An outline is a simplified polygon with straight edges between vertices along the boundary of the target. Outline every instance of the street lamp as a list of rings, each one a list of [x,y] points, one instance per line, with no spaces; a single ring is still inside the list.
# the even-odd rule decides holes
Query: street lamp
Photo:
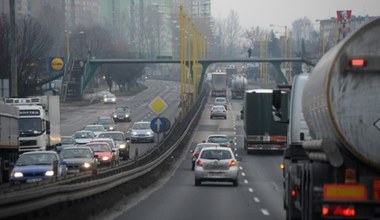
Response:
[[[68,62],[70,58],[70,37],[71,31],[67,30],[65,30],[66,36],[66,48],[67,52],[66,50],[67,62]]]

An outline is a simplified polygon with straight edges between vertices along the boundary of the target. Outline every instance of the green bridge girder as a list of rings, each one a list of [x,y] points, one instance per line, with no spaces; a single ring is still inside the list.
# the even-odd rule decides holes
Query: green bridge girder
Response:
[[[204,79],[206,71],[209,66],[214,63],[261,63],[265,62],[267,63],[271,63],[280,75],[282,79],[284,84],[288,83],[287,79],[285,75],[281,69],[281,64],[287,62],[300,62],[312,66],[316,65],[308,60],[301,57],[297,57],[295,58],[254,58],[232,59],[201,59],[197,62],[202,65],[202,71],[200,79],[198,91],[201,92],[201,83]],[[94,75],[98,67],[104,64],[181,64],[180,60],[166,59],[156,59],[152,60],[142,59],[88,59],[87,63],[86,61],[85,71],[83,75],[81,86],[82,95],[84,90]],[[192,64],[190,59],[190,70],[193,71]]]

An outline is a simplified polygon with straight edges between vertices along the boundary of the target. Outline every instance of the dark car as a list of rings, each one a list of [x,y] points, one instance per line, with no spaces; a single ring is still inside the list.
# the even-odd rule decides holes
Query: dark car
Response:
[[[61,150],[60,156],[62,159],[66,164],[68,171],[66,171],[70,174],[73,174],[83,172],[90,171],[94,174],[97,174],[97,157],[94,152],[90,147],[80,146],[76,146],[78,147],[68,147]]]
[[[57,153],[61,153],[60,152],[63,148],[70,147],[74,147],[76,144],[75,140],[73,136],[61,136],[61,143],[57,145],[56,149]]]
[[[98,119],[97,124],[103,125],[104,128],[108,131],[113,131],[117,130],[116,127],[117,127],[112,117],[108,116],[99,116]]]
[[[131,112],[129,108],[127,107],[116,107],[114,112],[112,114],[113,120],[116,122],[121,121],[125,121],[130,122],[131,120]]]
[[[119,152],[119,156],[123,158],[123,160],[126,160],[130,158],[129,155],[130,145],[128,139],[127,139],[122,131],[109,131],[107,132],[103,132],[98,135],[98,138],[109,138],[113,139],[115,143],[118,148]]]
[[[67,172],[67,168],[65,163],[61,161],[59,155],[54,151],[35,151],[23,153],[16,162],[14,167],[11,173],[10,180],[10,184],[13,185],[24,183],[40,182],[41,181],[52,180],[58,176],[66,176]]]

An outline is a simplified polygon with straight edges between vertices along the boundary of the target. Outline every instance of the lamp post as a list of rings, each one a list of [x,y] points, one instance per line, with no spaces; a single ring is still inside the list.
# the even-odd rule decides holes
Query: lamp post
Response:
[[[65,30],[66,36],[66,51],[67,61],[65,62],[68,62],[70,58],[70,36],[71,32],[67,30]]]

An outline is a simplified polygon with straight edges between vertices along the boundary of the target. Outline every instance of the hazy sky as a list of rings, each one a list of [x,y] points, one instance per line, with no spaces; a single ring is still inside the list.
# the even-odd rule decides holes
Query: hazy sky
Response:
[[[336,10],[352,10],[352,15],[358,16],[361,15],[380,16],[380,0],[211,0],[211,12],[213,17],[217,19],[226,19],[231,10],[236,11],[239,16],[239,20],[242,27],[246,29],[252,26],[256,27],[257,26],[270,29],[270,24],[291,27],[291,23],[299,18],[308,17],[311,21],[315,21],[317,19],[327,19],[331,17],[336,17]]]

